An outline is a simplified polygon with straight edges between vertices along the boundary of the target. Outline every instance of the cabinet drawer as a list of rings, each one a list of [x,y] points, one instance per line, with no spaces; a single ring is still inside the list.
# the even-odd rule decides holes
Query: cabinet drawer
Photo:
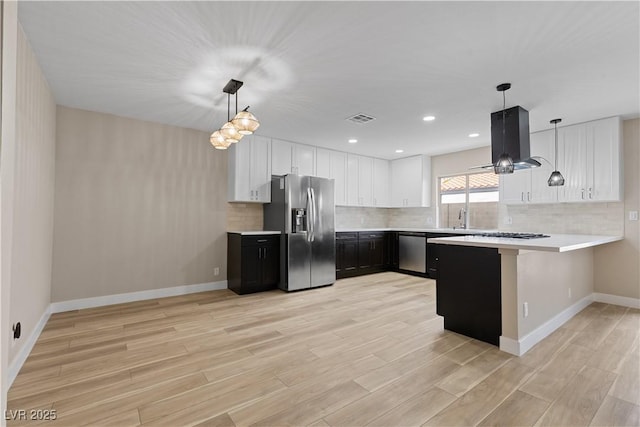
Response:
[[[385,234],[384,232],[359,232],[358,235],[360,239],[380,239],[384,238]]]
[[[274,244],[278,244],[280,239],[280,235],[255,235],[251,236],[242,236],[242,246],[257,245]]]
[[[356,233],[347,233],[339,232],[341,233],[336,233],[336,240],[354,240],[358,238],[358,234]]]

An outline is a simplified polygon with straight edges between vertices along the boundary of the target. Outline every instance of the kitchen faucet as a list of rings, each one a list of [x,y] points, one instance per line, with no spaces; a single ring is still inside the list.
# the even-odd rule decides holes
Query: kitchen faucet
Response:
[[[467,227],[467,212],[465,208],[461,208],[459,212],[459,214],[458,218],[460,221],[460,228],[462,229],[466,229]]]

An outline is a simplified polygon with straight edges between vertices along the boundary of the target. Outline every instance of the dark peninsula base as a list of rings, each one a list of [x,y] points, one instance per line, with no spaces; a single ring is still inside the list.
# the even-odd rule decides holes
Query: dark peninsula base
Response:
[[[499,338],[502,332],[501,297],[501,271],[500,256],[497,249],[439,244],[438,249],[438,276],[436,284],[437,314],[444,317],[444,328],[494,345],[499,345]]]

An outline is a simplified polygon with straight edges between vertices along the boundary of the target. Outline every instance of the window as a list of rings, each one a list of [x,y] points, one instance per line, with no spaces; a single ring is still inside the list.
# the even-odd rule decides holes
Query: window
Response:
[[[499,176],[491,172],[482,172],[444,177],[440,177],[439,182],[440,200],[440,204],[469,203],[496,202],[499,200]]]

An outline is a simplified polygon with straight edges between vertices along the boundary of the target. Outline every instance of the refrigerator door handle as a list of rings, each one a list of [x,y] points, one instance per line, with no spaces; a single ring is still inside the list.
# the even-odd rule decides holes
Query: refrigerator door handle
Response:
[[[307,241],[312,243],[313,239],[313,207],[314,209],[313,202],[312,189],[309,187],[307,190]]]
[[[315,227],[317,220],[317,213],[316,206],[315,193],[313,188],[310,188],[311,204],[311,231],[312,229],[311,235],[310,242],[313,242],[315,239]]]

